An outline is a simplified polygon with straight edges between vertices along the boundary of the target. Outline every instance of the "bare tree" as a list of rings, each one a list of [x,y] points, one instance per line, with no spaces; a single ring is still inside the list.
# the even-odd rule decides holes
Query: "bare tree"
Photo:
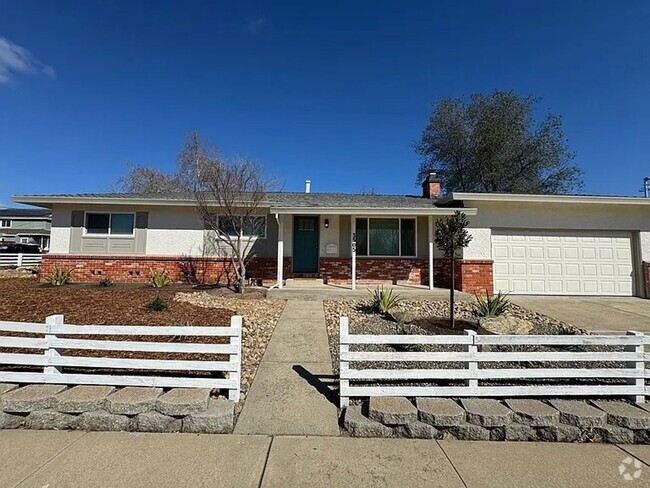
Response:
[[[119,178],[113,186],[118,191],[128,193],[166,193],[180,190],[178,183],[179,183],[177,175],[166,172],[155,168],[133,163],[127,163],[128,170],[127,174]]]
[[[266,213],[263,208],[266,201],[267,192],[276,188],[276,181],[265,176],[261,166],[245,158],[229,160],[222,158],[217,148],[204,143],[197,133],[192,133],[178,157],[179,180],[192,187],[197,203],[197,211],[215,240],[215,247],[217,252],[230,258],[235,275],[238,291],[243,292],[246,285],[247,267],[254,255],[253,247],[257,239],[266,233]]]

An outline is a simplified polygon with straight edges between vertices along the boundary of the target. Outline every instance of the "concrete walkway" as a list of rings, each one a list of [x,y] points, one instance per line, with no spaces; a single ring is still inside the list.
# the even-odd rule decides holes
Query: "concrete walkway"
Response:
[[[322,301],[299,301],[289,300],[281,315],[256,375],[235,428],[235,434],[300,435],[332,436],[339,435],[337,401],[329,386],[334,382]]]
[[[650,486],[650,446],[622,446],[595,444],[580,444],[444,441],[396,439],[364,439],[344,437],[261,436],[121,433],[96,433],[24,430],[20,431],[0,431],[0,487],[44,487],[125,488],[145,486],[168,487],[184,486],[265,487],[394,487],[415,486],[461,488],[498,487],[502,488],[609,487],[633,487]],[[618,471],[622,463],[628,474],[639,471],[639,477],[627,482]],[[641,467],[623,463],[631,454],[642,462]]]

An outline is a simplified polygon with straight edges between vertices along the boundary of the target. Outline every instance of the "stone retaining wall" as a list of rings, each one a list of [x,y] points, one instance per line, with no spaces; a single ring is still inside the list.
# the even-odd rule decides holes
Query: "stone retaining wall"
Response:
[[[13,384],[0,384],[0,428],[11,429],[23,428],[40,429],[103,431],[173,432],[210,433],[231,433],[234,421],[234,402],[221,398],[211,398],[209,389],[189,389],[177,388],[171,389],[136,387],[115,388],[110,386],[75,386],[70,388],[64,385],[29,385],[20,387]]]
[[[410,438],[509,441],[590,442],[633,444],[650,444],[650,404],[638,406],[622,401],[604,400],[600,401],[552,400],[546,402],[530,399],[497,400],[477,398],[455,400],[443,398],[417,398],[412,401],[403,397],[372,397],[367,404],[349,406],[343,413],[343,426],[355,437],[405,437]]]

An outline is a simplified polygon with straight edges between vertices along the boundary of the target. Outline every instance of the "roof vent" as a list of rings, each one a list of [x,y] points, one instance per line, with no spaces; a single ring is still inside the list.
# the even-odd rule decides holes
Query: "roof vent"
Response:
[[[307,179],[305,182],[305,193],[310,193],[311,189],[311,180]]]

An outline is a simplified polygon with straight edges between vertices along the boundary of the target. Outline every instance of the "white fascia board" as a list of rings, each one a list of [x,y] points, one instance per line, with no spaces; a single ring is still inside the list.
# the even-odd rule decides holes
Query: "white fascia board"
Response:
[[[75,205],[79,204],[88,205],[127,205],[132,206],[136,205],[151,206],[196,206],[196,200],[147,199],[127,198],[93,197],[53,196],[24,196],[18,195],[12,197],[13,202],[33,205],[47,208],[51,208],[55,204],[71,204]]]
[[[452,201],[477,201],[525,203],[563,203],[586,204],[603,204],[626,205],[650,205],[650,198],[634,197],[600,196],[562,195],[542,195],[520,194],[478,193],[453,193],[444,198],[440,203],[448,203]]]
[[[316,214],[325,215],[383,215],[390,216],[417,215],[421,216],[450,215],[459,210],[468,215],[477,215],[477,208],[442,208],[438,207],[424,208],[375,208],[329,207],[271,207],[270,213],[279,214],[289,214],[293,215],[297,214],[304,215]]]

